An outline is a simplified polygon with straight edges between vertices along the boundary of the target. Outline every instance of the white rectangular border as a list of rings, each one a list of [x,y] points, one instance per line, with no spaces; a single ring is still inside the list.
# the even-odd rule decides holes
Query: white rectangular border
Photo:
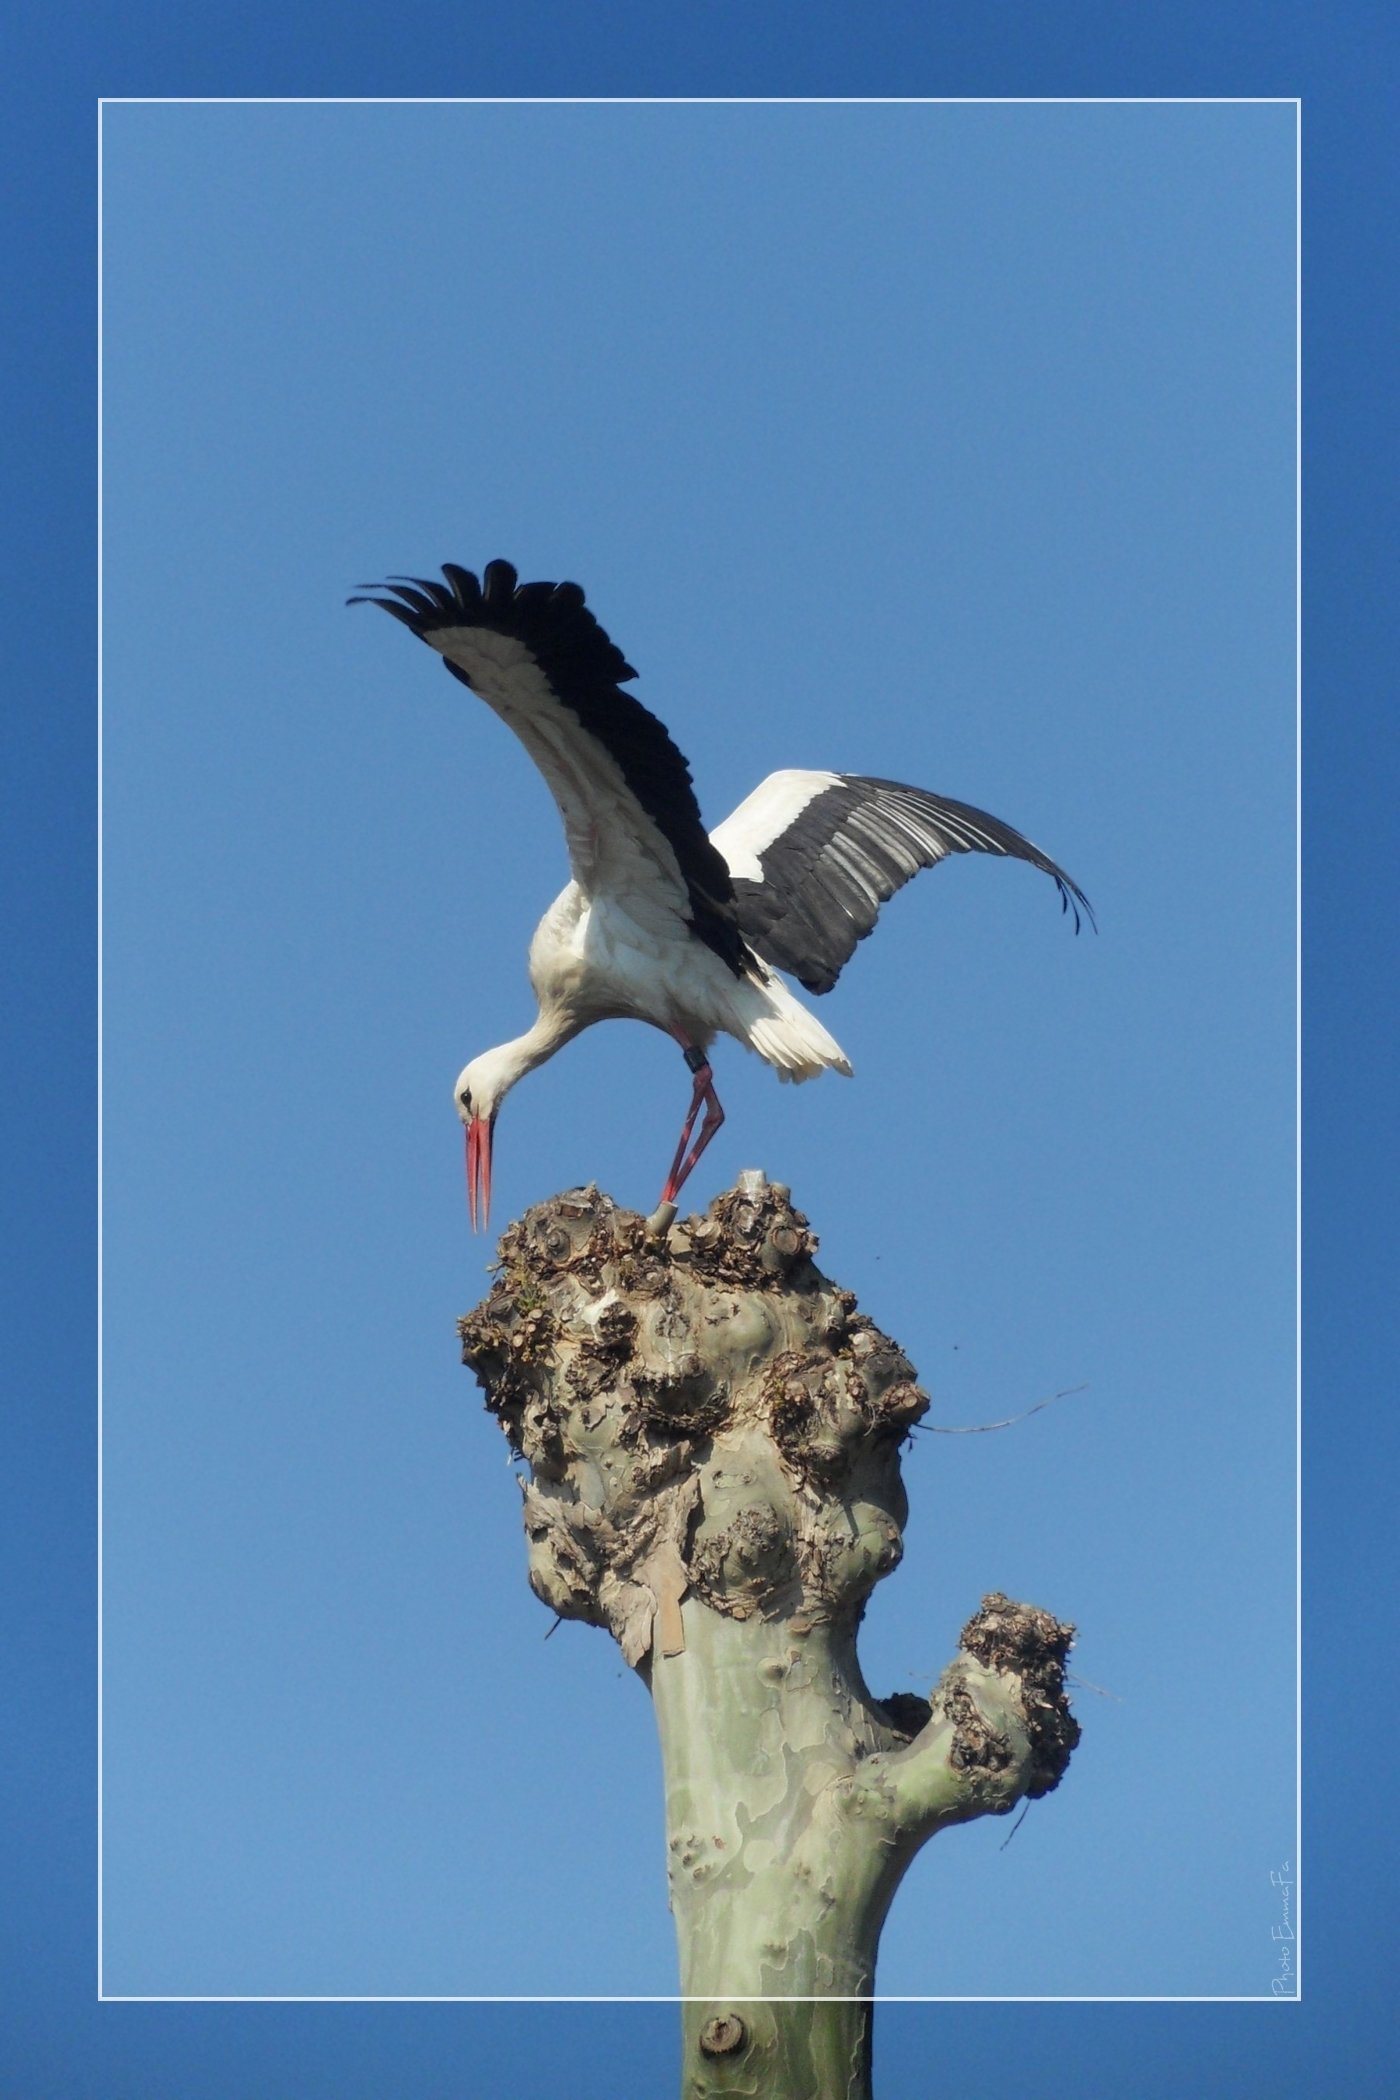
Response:
[[[97,1999],[101,2003],[685,2004],[681,1996],[492,1994],[378,1995],[108,1994],[104,1988],[104,1820],[103,1820],[103,116],[107,106],[1292,106],[1295,112],[1295,1813],[1297,1979],[1294,1992],[1280,1998],[1269,1994],[916,1997],[875,1993],[870,2004],[1300,2003],[1302,1998],[1302,98],[1285,96],[115,96],[98,98],[97,133]],[[795,1998],[791,2002],[823,2003],[823,1998]]]

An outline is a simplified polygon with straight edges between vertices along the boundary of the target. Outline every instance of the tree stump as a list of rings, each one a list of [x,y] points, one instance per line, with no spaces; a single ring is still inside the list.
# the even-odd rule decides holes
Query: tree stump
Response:
[[[997,1593],[985,1596],[930,1697],[873,1698],[857,1664],[855,1634],[872,1587],[899,1562],[906,1511],[899,1452],[929,1402],[904,1355],[812,1261],[817,1239],[784,1188],[750,1172],[699,1215],[660,1231],[590,1186],[539,1204],[505,1232],[494,1290],[461,1324],[463,1350],[512,1446],[530,1464],[523,1509],[532,1589],[557,1614],[607,1628],[651,1690],[663,1753],[670,1891],[681,1956],[685,2099],[864,2100],[869,2093],[870,2017],[879,1931],[896,1887],[918,1848],[940,1828],[1044,1795],[1058,1784],[1079,1736],[1062,1681],[1073,1627]]]

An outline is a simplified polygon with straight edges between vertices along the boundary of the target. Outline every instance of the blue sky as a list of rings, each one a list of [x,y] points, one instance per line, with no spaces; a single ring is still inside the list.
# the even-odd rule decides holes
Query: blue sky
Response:
[[[773,763],[807,759],[902,773],[1004,813],[1065,860],[1099,905],[1103,936],[1074,944],[1030,872],[960,862],[901,898],[823,1013],[856,1059],[858,1080],[783,1094],[735,1051],[720,1078],[731,1116],[708,1186],[754,1158],[793,1181],[837,1274],[915,1355],[942,1421],[980,1420],[1085,1376],[1090,1390],[1004,1437],[918,1441],[907,1561],[874,1608],[863,1651],[877,1689],[935,1675],[979,1589],[998,1582],[1080,1620],[1087,1740],[1067,1783],[999,1854],[1002,1825],[960,1833],[924,1853],[885,1937],[884,1988],[1229,1988],[1262,1936],[1253,1861],[1273,1846],[1289,1746],[1275,1725],[1291,1662],[1290,1455],[1277,1442],[1280,1154],[1279,840],[1274,607],[1291,532],[1276,513],[1278,144],[1198,120],[1180,160],[1155,138],[872,136],[835,166],[814,135],[739,159],[767,239],[737,210],[723,253],[700,237],[739,151],[600,149],[574,156],[380,130],[378,143],[213,132],[232,112],[165,112],[159,142],[130,113],[122,287],[109,140],[108,765],[110,991],[109,1968],[319,1965],[397,1989],[385,1962],[509,1966],[596,1957],[669,1989],[648,1714],[600,1637],[546,1625],[526,1590],[502,1451],[450,1354],[451,1320],[481,1289],[445,1089],[463,1056],[522,1025],[524,938],[560,867],[551,810],[522,758],[391,625],[338,607],[360,576],[506,552],[531,572],[578,574],[693,761],[712,820]],[[382,2090],[385,2062],[424,2093],[466,2061],[483,2089],[558,2090],[574,2032],[623,2037],[643,2088],[672,2075],[668,2010],[531,2014],[527,2056],[497,2010],[105,2008],[97,2024],[33,1990],[9,2047],[21,2091],[265,2090],[274,2065],[302,2091]],[[582,1173],[647,1203],[674,1134],[676,1074],[641,1030],[600,1031],[514,1099],[500,1127],[502,1213]],[[20,1949],[62,1948],[46,1974],[89,1975],[83,1665],[63,1648],[90,1552],[78,1530],[74,1588],[36,1592],[37,1683],[76,1713],[35,1807],[63,1836]],[[83,1422],[66,1408],[45,1422],[39,1480],[80,1521]],[[538,210],[538,276],[498,220],[462,222],[450,183]],[[1264,2090],[1242,2007],[1215,2016],[1217,2090]],[[1347,583],[1353,629],[1373,616],[1380,509],[1363,510]],[[444,262],[445,240],[493,273],[538,352]],[[588,209],[607,203],[631,268],[589,273]],[[1193,2014],[1130,2016],[1165,2079]],[[884,2014],[882,2068],[922,2061],[920,2012]],[[1320,483],[1367,459],[1361,420],[1339,417]],[[1073,2016],[1029,2007],[996,2014],[1037,2050]],[[81,1194],[82,1166],[60,1148],[34,1211]],[[471,378],[533,415],[531,459]],[[975,2007],[937,2015],[982,2060]],[[1365,1502],[1322,1453],[1320,1495]],[[70,462],[35,512],[63,516]],[[1340,602],[1324,553],[1321,626]],[[1364,908],[1335,937],[1362,954]]]
[[[824,1008],[858,1075],[783,1094],[757,1061],[720,1057],[730,1121],[695,1184],[702,1198],[750,1163],[793,1185],[837,1274],[910,1350],[947,1425],[997,1419],[1081,1382],[1088,1392],[1002,1438],[916,1440],[908,1562],[871,1611],[865,1667],[883,1689],[928,1685],[984,1588],[1007,1587],[1078,1621],[1087,1743],[1070,1782],[1003,1855],[1001,1825],[951,1834],[911,1874],[885,1936],[881,1988],[924,1994],[1267,1994],[1267,1871],[1293,1854],[1293,1426],[1294,114],[1291,107],[113,107],[105,125],[106,1047],[106,1986],[116,1994],[650,1993],[673,1988],[650,1717],[603,1638],[549,1621],[523,1584],[517,1505],[500,1441],[455,1359],[453,1319],[484,1291],[490,1247],[467,1236],[451,1082],[467,1056],[525,1025],[528,932],[564,875],[556,813],[514,744],[390,623],[341,602],[367,576],[507,553],[525,573],[580,577],[692,760],[712,822],[779,763],[832,764],[932,785],[1006,814],[1065,860],[1100,906],[1102,935],[1073,940],[1050,885],[1015,867],[959,861],[900,899]],[[599,1030],[514,1096],[498,1127],[500,1214],[586,1178],[649,1208],[688,1092],[663,1037]],[[1076,1931],[1024,1931],[1047,1875],[1075,1889]],[[1122,1931],[1145,1881],[1172,1918],[1169,1954]],[[1232,1753],[1207,1783],[1200,1765],[1224,1721]]]

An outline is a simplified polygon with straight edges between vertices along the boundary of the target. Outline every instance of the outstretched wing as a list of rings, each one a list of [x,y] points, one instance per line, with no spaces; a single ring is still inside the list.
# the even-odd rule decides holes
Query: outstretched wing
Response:
[[[513,565],[499,559],[487,564],[480,577],[454,564],[444,564],[445,582],[399,577],[348,600],[379,605],[440,654],[449,670],[489,705],[518,736],[546,779],[562,816],[574,878],[586,895],[618,895],[643,925],[669,915],[682,917],[738,974],[746,960],[728,869],[703,828],[687,762],[660,721],[620,685],[637,675],[587,607],[582,589],[572,582],[519,583]]]
[[[968,805],[890,781],[824,772],[788,770],[770,775],[711,835],[731,872],[740,928],[758,954],[817,994],[830,989],[860,940],[872,931],[882,904],[917,873],[951,853],[977,851],[1017,857],[1051,875],[1079,931],[1081,910],[1092,926],[1093,912],[1081,889],[1054,862],[1010,826]]]

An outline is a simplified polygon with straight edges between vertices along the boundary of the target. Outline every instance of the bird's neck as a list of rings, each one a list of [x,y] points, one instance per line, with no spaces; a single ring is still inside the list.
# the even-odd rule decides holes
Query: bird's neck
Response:
[[[488,1054],[487,1062],[497,1101],[523,1077],[546,1061],[579,1031],[579,1023],[560,1013],[541,1011],[533,1025],[523,1035],[499,1046]]]

